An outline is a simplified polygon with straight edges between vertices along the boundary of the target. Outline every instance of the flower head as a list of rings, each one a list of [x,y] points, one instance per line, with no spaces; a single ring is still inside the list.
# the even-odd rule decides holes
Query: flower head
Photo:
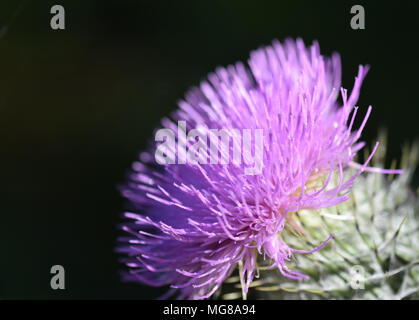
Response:
[[[245,294],[257,270],[257,255],[261,254],[286,277],[297,279],[306,278],[304,274],[288,269],[286,263],[294,253],[308,253],[321,249],[299,250],[288,247],[281,239],[281,231],[288,223],[292,225],[292,214],[302,209],[317,209],[335,205],[346,200],[356,177],[365,169],[377,145],[364,165],[358,165],[358,172],[345,178],[344,168],[353,164],[354,155],[365,145],[358,141],[371,111],[369,107],[359,129],[353,130],[354,119],[357,113],[356,102],[368,67],[360,66],[353,89],[348,97],[346,90],[340,88],[341,65],[339,55],[335,53],[330,58],[320,55],[318,43],[306,47],[301,39],[295,40],[287,39],[284,44],[274,41],[272,45],[252,52],[247,67],[240,63],[224,68],[219,68],[196,88],[192,89],[171,117],[162,120],[162,126],[175,132],[175,141],[185,143],[189,148],[195,143],[178,130],[177,121],[184,121],[187,130],[200,127],[199,132],[211,135],[211,129],[228,129],[233,139],[240,138],[235,130],[261,130],[263,134],[262,144],[254,146],[253,153],[258,153],[263,161],[259,174],[246,174],[243,170],[252,154],[243,154],[244,162],[216,163],[207,160],[210,155],[204,150],[198,157],[206,161],[187,162],[171,161],[162,165],[154,155],[158,147],[157,142],[134,163],[127,183],[121,187],[121,194],[129,200],[130,210],[124,214],[128,221],[121,226],[129,235],[121,239],[119,250],[125,254],[124,261],[129,269],[125,276],[127,280],[137,281],[154,286],[170,285],[180,298],[200,299],[211,296],[238,265]],[[166,159],[173,160],[181,155],[180,149],[166,145],[165,153]],[[334,174],[338,176],[338,183],[331,186],[330,181]],[[226,153],[233,153],[234,144],[229,144]],[[336,102],[340,93],[344,105]],[[215,150],[224,154],[220,143]]]

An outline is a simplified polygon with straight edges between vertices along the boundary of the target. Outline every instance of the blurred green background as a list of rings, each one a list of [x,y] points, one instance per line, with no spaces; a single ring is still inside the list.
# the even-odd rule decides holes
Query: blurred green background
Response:
[[[385,3],[325,1],[192,1],[58,1],[4,1],[0,2],[0,81],[1,179],[0,234],[0,298],[14,299],[121,298],[154,298],[161,290],[119,282],[118,271],[121,267],[114,250],[123,203],[116,189],[137,153],[145,146],[159,120],[176,107],[176,102],[190,86],[196,85],[214,68],[247,59],[249,51],[276,39],[301,36],[307,44],[317,38],[323,54],[340,51],[343,64],[343,85],[351,90],[358,64],[371,64],[371,70],[364,84],[359,103],[363,115],[369,104],[373,105],[373,112],[364,133],[364,140],[371,142],[380,126],[388,127],[390,157],[399,157],[401,144],[418,136],[418,79],[419,69],[417,45],[418,19],[418,5],[414,1]],[[56,32],[50,28],[50,7],[55,4],[62,4],[66,11],[66,30]],[[64,265],[66,272],[66,291],[50,290],[50,267],[56,264]],[[366,29],[354,31],[350,27],[350,7],[362,3],[366,13]]]

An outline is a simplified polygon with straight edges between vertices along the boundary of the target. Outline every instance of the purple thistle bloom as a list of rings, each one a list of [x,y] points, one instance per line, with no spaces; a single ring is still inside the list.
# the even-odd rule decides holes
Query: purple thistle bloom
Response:
[[[199,299],[210,297],[239,264],[245,294],[257,271],[257,258],[259,254],[272,261],[272,267],[277,267],[286,278],[302,279],[308,276],[287,268],[286,263],[294,253],[310,253],[320,249],[325,243],[312,250],[299,250],[288,247],[281,239],[280,234],[287,222],[292,223],[292,213],[302,209],[316,209],[335,205],[346,200],[356,177],[364,171],[378,144],[363,166],[352,162],[355,155],[364,145],[359,139],[371,111],[369,107],[360,127],[352,132],[357,109],[355,105],[368,67],[360,66],[351,95],[340,88],[341,68],[339,55],[335,53],[330,58],[320,55],[318,43],[306,48],[302,40],[287,39],[284,44],[274,41],[272,45],[252,52],[249,61],[250,70],[241,63],[216,70],[197,88],[192,89],[171,117],[162,120],[162,126],[177,132],[177,121],[185,121],[189,129],[204,125],[208,128],[245,129],[263,129],[263,149],[254,150],[263,154],[263,167],[260,174],[248,175],[243,173],[244,164],[156,164],[154,154],[157,147],[155,141],[149,152],[142,153],[139,161],[134,163],[127,183],[121,187],[121,194],[128,199],[131,211],[124,214],[128,221],[121,227],[130,235],[120,239],[119,251],[125,254],[124,262],[130,270],[124,276],[126,280],[139,282],[153,286],[170,285],[178,298]],[[354,176],[345,177],[344,168],[348,166],[359,166]],[[330,186],[333,173],[338,175],[338,185]],[[344,105],[338,105],[337,98],[340,93]],[[173,148],[171,157],[178,155],[178,150]],[[382,173],[399,172],[379,169]],[[183,139],[176,133],[176,141]]]

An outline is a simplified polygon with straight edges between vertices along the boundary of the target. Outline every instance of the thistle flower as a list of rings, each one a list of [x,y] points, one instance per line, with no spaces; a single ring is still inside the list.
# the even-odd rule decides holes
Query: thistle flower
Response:
[[[129,200],[130,210],[124,214],[128,221],[121,227],[130,235],[121,239],[119,251],[126,255],[123,260],[129,269],[123,278],[153,286],[171,285],[170,294],[176,294],[177,298],[200,299],[210,297],[238,265],[244,297],[258,269],[257,256],[271,261],[271,267],[279,270],[282,276],[293,279],[308,278],[305,274],[289,269],[286,265],[294,253],[312,253],[324,246],[299,249],[291,248],[282,240],[281,233],[284,228],[300,228],[293,221],[293,214],[301,209],[311,210],[334,206],[348,199],[354,181],[363,171],[377,148],[378,143],[362,166],[352,161],[364,144],[358,141],[371,111],[369,106],[359,129],[352,131],[357,109],[355,105],[368,67],[360,66],[350,96],[340,85],[341,68],[339,55],[335,53],[329,58],[320,55],[318,43],[306,47],[301,39],[295,40],[287,39],[284,44],[274,41],[270,46],[251,52],[248,69],[241,62],[226,68],[219,68],[197,87],[191,90],[170,118],[162,119],[162,127],[174,131],[177,143],[184,142],[190,148],[195,142],[186,138],[183,132],[179,133],[176,121],[185,121],[186,129],[199,128],[199,132],[211,135],[210,129],[243,130],[263,130],[263,144],[254,148],[254,153],[261,156],[263,163],[260,174],[247,175],[243,170],[251,155],[243,153],[244,163],[215,164],[208,160],[209,156],[205,149],[199,155],[200,163],[176,163],[175,159],[181,156],[179,148],[166,146],[165,152],[170,164],[159,165],[154,155],[159,146],[155,143],[133,165],[126,184],[120,188],[122,195]],[[350,176],[344,176],[344,168],[354,165],[358,169]],[[336,173],[339,181],[332,187],[330,182]],[[338,105],[337,98],[340,93],[344,105]],[[227,154],[233,153],[233,145],[228,145]],[[226,151],[218,147],[217,151],[225,155]],[[232,139],[237,141],[238,136],[232,133]]]

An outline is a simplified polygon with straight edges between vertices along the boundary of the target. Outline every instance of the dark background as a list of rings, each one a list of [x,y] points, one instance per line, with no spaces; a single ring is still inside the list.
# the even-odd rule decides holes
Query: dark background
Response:
[[[311,1],[150,1],[30,1],[2,0],[0,6],[0,107],[1,166],[0,233],[0,298],[14,299],[51,298],[154,298],[159,290],[119,282],[118,271],[121,267],[114,250],[123,203],[116,189],[116,184],[122,181],[127,168],[145,146],[159,120],[176,107],[176,102],[190,86],[195,85],[216,67],[247,59],[249,51],[270,43],[273,38],[302,37],[307,44],[316,38],[319,42],[323,53],[340,52],[343,64],[343,86],[351,90],[358,64],[370,64],[372,68],[364,83],[359,103],[363,115],[369,104],[373,105],[373,112],[364,133],[364,141],[372,141],[379,127],[386,126],[389,132],[389,157],[399,157],[401,144],[418,136],[418,52],[416,48],[419,11],[414,1],[371,2]],[[55,4],[62,4],[66,11],[66,31],[55,31],[50,28],[50,7]],[[50,290],[50,267],[56,264],[64,265],[66,272],[66,291]],[[366,13],[366,30],[350,29],[350,7],[362,3]]]

